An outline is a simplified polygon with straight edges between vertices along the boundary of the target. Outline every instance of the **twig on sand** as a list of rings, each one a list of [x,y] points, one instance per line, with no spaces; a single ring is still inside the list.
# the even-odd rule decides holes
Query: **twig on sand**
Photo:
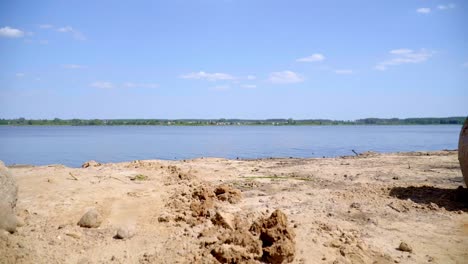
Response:
[[[109,178],[112,178],[118,180],[122,182],[126,183],[128,183],[123,180],[113,176],[109,176]]]
[[[353,148],[352,151],[356,156],[360,156],[359,155]]]
[[[70,172],[69,173],[69,174],[73,179],[74,180],[78,181],[79,179],[76,177]]]

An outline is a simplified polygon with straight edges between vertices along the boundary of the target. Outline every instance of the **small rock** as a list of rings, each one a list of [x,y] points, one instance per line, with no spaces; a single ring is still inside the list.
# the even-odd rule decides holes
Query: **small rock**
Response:
[[[398,248],[398,250],[406,252],[410,252],[410,254],[413,250],[411,246],[405,242],[401,242]]]
[[[24,222],[23,218],[17,216],[16,219],[16,223],[17,227],[23,227],[25,224],[25,220]]]
[[[135,227],[133,226],[126,226],[118,228],[116,235],[113,237],[116,239],[128,239],[134,236],[135,234]]]
[[[330,244],[330,246],[337,248],[341,247],[341,245],[340,241],[335,239],[336,240],[333,240]]]
[[[158,222],[169,222],[170,220],[170,215],[166,213],[161,214],[158,218]]]
[[[428,206],[429,209],[432,210],[438,210],[439,208],[440,207],[436,204],[431,202]]]
[[[91,228],[95,228],[99,227],[102,222],[102,218],[98,211],[96,209],[92,208],[93,209],[88,210],[81,218],[79,222],[77,224],[81,227]]]
[[[356,209],[360,209],[361,208],[361,204],[356,202],[354,202],[349,206],[352,208]]]

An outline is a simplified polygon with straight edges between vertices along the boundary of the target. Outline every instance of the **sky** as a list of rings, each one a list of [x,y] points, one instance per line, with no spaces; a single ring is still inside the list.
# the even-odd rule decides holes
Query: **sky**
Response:
[[[232,118],[255,119],[275,118],[352,120],[369,117],[390,118],[468,116],[468,2],[458,0],[401,0],[383,1],[367,0],[327,1],[297,0],[244,0],[90,1],[46,1],[0,0],[0,118],[99,118],[106,119],[129,118]]]

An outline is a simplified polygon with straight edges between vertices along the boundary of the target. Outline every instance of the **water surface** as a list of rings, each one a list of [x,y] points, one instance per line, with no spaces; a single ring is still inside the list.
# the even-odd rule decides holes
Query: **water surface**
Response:
[[[189,127],[153,126],[85,126],[81,127],[61,126],[42,127],[38,126],[15,127],[11,126],[0,126],[0,159],[7,164],[29,164],[40,165],[61,163],[68,166],[77,167],[87,160],[96,160],[100,162],[116,162],[143,159],[186,159],[200,157],[249,158],[278,157],[312,157],[352,155],[351,149],[361,152],[370,150],[381,152],[416,151],[456,149],[461,125],[425,125],[423,126],[229,126]]]

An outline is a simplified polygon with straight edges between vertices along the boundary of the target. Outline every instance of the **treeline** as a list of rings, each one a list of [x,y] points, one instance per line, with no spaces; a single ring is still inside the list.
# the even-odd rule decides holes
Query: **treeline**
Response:
[[[174,120],[162,119],[62,119],[56,118],[51,120],[47,119],[27,119],[23,118],[13,119],[0,119],[0,125],[4,125],[25,126],[29,125],[44,126],[67,125],[72,126],[108,126],[131,125],[151,125],[174,126],[208,126],[263,125],[272,125],[276,126],[289,125],[447,125],[445,124],[462,125],[467,117],[447,117],[445,118],[411,118],[403,119],[393,118],[389,119],[375,118],[358,119],[353,121],[339,120],[317,119],[296,120],[292,119],[277,119],[255,120],[233,119],[178,119]]]

